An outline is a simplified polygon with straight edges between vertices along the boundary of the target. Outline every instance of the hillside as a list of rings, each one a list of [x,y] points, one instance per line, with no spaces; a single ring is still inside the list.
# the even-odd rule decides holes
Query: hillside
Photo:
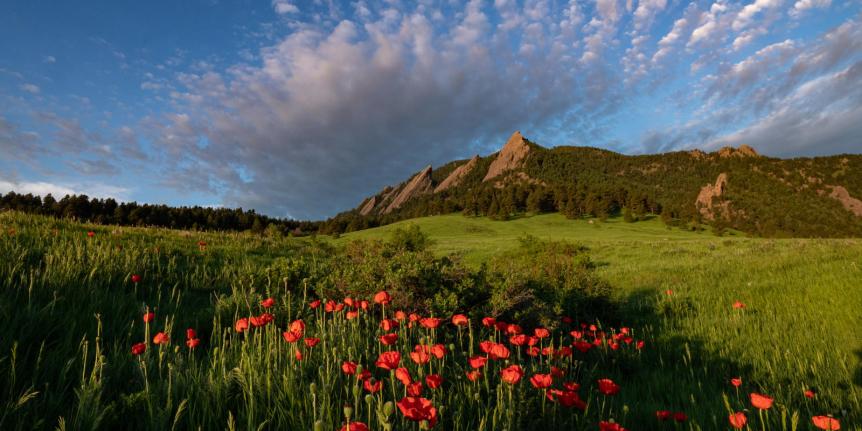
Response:
[[[498,152],[488,156],[450,162],[436,169],[429,165],[401,184],[384,188],[381,192],[362,201],[356,209],[337,215],[322,225],[321,232],[341,232],[358,230],[422,216],[458,213],[488,216],[497,219],[509,219],[527,213],[559,212],[569,218],[624,216],[628,219],[639,219],[649,213],[660,214],[663,221],[671,226],[690,227],[706,222],[720,230],[731,228],[753,235],[772,237],[862,237],[862,155],[844,155],[824,157],[783,159],[762,156],[749,146],[726,147],[709,154],[698,150],[650,155],[629,156],[590,147],[566,147],[544,148],[515,132]]]

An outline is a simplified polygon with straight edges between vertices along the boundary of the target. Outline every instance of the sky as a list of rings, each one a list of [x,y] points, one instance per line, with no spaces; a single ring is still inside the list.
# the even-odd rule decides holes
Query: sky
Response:
[[[862,152],[862,0],[756,0],[746,1],[612,0],[378,0],[257,0],[81,1],[7,0],[0,3],[0,191],[62,195],[73,193],[147,203],[239,207],[278,217],[321,219],[351,208],[387,185],[399,183],[426,166],[496,152],[515,129],[542,146],[574,145],[600,147],[630,155],[746,144],[769,156],[790,157]]]

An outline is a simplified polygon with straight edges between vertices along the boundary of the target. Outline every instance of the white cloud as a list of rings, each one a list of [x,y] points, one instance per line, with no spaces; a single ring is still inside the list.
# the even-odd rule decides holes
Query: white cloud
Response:
[[[795,2],[795,3],[791,11],[790,10],[790,15],[797,18],[807,11],[811,9],[818,8],[828,8],[831,4],[831,0],[799,0]]]
[[[52,64],[56,62],[56,58],[53,56],[48,55],[43,57],[43,63]]]
[[[732,26],[733,30],[738,31],[750,25],[757,14],[770,9],[774,9],[782,5],[783,0],[755,0],[754,2],[747,5],[740,11],[733,22]]]
[[[277,14],[286,14],[297,13],[299,12],[299,8],[293,4],[286,0],[273,0],[272,4],[274,9]]]
[[[26,83],[21,85],[22,90],[35,95],[39,94],[41,92],[40,87],[37,86],[31,83]]]

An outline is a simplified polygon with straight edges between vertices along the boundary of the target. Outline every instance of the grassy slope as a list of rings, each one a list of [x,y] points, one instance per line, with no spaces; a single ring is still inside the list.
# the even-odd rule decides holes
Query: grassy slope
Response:
[[[629,309],[628,316],[654,329],[662,343],[692,350],[694,358],[710,358],[702,365],[706,374],[726,372],[744,374],[750,382],[768,392],[780,387],[802,404],[803,388],[836,388],[847,393],[830,395],[844,400],[834,407],[858,410],[862,402],[862,293],[862,243],[859,239],[833,240],[790,239],[780,240],[745,238],[737,234],[722,239],[707,232],[698,233],[666,229],[658,219],[628,224],[617,218],[601,224],[567,220],[556,213],[505,222],[454,215],[420,218],[342,236],[339,243],[358,238],[385,238],[398,226],[417,224],[436,241],[434,249],[441,253],[462,253],[466,261],[475,264],[498,252],[517,246],[517,237],[527,234],[558,240],[572,240],[589,246],[602,274],[616,289],[618,297]],[[744,311],[734,310],[731,305],[738,299],[748,305]],[[714,376],[720,382],[730,378],[730,374]],[[669,297],[664,293],[668,288],[675,293]]]

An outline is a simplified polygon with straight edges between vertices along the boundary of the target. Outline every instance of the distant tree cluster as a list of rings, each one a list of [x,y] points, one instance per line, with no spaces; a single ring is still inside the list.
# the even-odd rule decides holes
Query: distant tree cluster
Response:
[[[105,199],[91,198],[85,195],[67,195],[58,201],[50,194],[43,197],[33,195],[11,192],[4,195],[0,194],[0,210],[12,210],[102,224],[114,224],[128,226],[153,226],[182,229],[234,231],[244,231],[248,230],[261,234],[292,234],[297,235],[316,231],[318,226],[317,222],[297,221],[274,218],[259,214],[252,210],[200,207],[173,207],[162,205],[139,204],[135,202],[119,202],[110,198]]]

